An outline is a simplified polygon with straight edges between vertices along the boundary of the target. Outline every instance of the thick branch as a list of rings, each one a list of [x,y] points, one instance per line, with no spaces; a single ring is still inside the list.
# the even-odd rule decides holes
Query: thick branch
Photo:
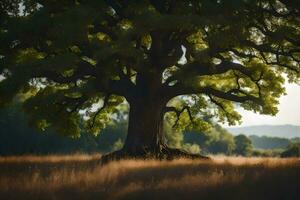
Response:
[[[214,75],[225,73],[231,70],[233,70],[238,71],[247,76],[251,78],[252,78],[252,74],[253,72],[241,64],[223,60],[221,63],[214,66],[209,66],[209,64],[207,64],[196,62],[188,64],[186,66],[183,73],[181,71],[177,74],[175,74],[169,78],[165,81],[165,85],[167,85],[171,82],[180,79],[181,77],[186,78],[184,77],[190,76],[189,73],[194,73],[191,75],[195,76]]]
[[[236,94],[237,91],[231,92],[233,91],[228,91],[224,92],[210,87],[197,87],[187,86],[180,84],[178,84],[172,87],[169,87],[170,91],[171,98],[174,97],[181,95],[197,94],[201,94],[211,95],[224,99],[236,102],[243,103],[249,101],[251,101],[261,105],[263,104],[262,100],[258,97],[248,94],[244,93],[241,95]]]

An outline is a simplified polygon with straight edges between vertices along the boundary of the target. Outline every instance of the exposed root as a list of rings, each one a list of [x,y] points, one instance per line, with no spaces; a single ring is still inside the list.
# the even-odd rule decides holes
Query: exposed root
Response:
[[[100,162],[102,164],[106,164],[110,162],[111,161],[116,161],[126,159],[150,159],[167,160],[171,160],[179,158],[198,159],[202,159],[207,160],[211,159],[209,157],[198,154],[192,154],[180,149],[175,149],[164,146],[160,149],[160,151],[153,152],[147,151],[128,151],[124,149],[119,150],[105,155],[101,157]]]

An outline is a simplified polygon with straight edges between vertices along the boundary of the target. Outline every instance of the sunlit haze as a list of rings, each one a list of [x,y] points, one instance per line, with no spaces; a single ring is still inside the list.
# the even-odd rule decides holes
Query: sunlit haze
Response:
[[[240,110],[239,111],[241,115],[242,113],[243,119],[243,123],[239,126],[264,125],[262,124],[274,125],[281,125],[285,124],[300,125],[300,86],[296,84],[287,84],[286,87],[286,91],[287,95],[281,97],[280,101],[279,110],[279,111],[276,116],[271,116],[256,114],[250,111]]]

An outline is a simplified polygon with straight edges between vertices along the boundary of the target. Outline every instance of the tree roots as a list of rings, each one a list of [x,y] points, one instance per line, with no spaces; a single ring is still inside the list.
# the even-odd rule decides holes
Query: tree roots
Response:
[[[164,146],[158,151],[152,151],[154,152],[142,150],[144,151],[129,151],[125,149],[122,149],[105,155],[101,157],[100,162],[102,164],[106,164],[110,162],[111,161],[116,161],[128,159],[144,159],[144,160],[148,159],[167,160],[171,160],[179,158],[197,159],[206,160],[210,160],[210,158],[209,157],[198,154],[192,154],[180,149],[175,149]]]

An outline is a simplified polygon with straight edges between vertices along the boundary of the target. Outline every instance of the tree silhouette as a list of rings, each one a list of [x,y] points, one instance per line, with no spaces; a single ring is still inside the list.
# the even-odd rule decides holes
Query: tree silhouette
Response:
[[[233,125],[242,118],[235,110],[236,105],[258,113],[275,115],[277,111],[278,99],[285,91],[283,86],[285,73],[291,82],[296,82],[299,77],[300,45],[300,14],[298,1],[272,0],[188,0],[184,1],[174,0],[107,0],[103,1],[93,0],[27,0],[11,1],[7,0],[1,3],[0,48],[0,71],[3,77],[0,84],[1,104],[5,105],[18,93],[30,93],[23,104],[31,119],[31,123],[42,129],[52,126],[65,135],[78,135],[81,129],[89,129],[96,133],[117,114],[126,99],[130,107],[128,133],[123,149],[110,155],[117,158],[125,156],[144,157],[148,155],[159,157],[181,155],[186,155],[183,151],[167,148],[162,130],[165,113],[169,113],[176,126],[181,123],[179,119],[182,114],[190,117],[193,126],[205,126],[205,120],[201,120],[205,115]]]

